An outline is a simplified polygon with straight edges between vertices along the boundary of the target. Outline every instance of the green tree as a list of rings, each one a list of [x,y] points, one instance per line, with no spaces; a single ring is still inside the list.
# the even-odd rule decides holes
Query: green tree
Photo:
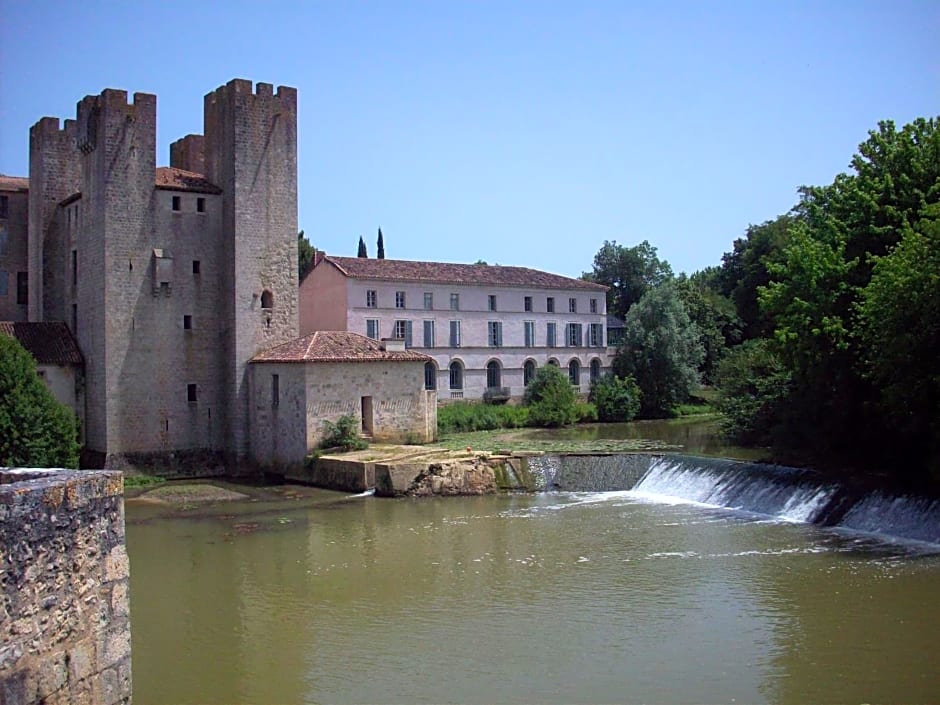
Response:
[[[377,246],[377,259],[385,259],[385,254],[384,241],[382,232],[381,228],[378,229]]]
[[[633,378],[620,378],[611,374],[607,374],[592,383],[589,399],[596,407],[599,421],[608,422],[623,422],[630,421],[635,418],[640,409],[641,391]]]
[[[357,257],[362,258],[368,258],[367,250],[366,245],[362,237],[360,237],[358,246],[358,250]]]
[[[302,281],[307,274],[313,267],[316,250],[305,236],[304,232],[302,229],[298,235],[298,272],[299,280]]]
[[[657,286],[672,277],[671,265],[657,257],[657,250],[646,240],[634,247],[625,247],[613,241],[606,241],[595,256],[592,272],[582,274],[583,279],[608,286],[607,299],[607,312],[623,319],[631,306],[638,301],[649,288]]]
[[[796,215],[786,214],[761,224],[749,226],[744,237],[734,241],[732,251],[723,255],[722,263],[716,278],[716,290],[734,303],[738,317],[741,322],[743,340],[769,335],[773,329],[768,317],[761,312],[758,299],[758,290],[771,282],[770,267],[782,261],[784,248],[789,240],[789,230],[796,220]]]
[[[775,428],[785,413],[785,406],[791,387],[791,376],[773,352],[768,339],[755,339],[738,346],[721,362],[717,376],[719,391],[716,407],[724,416],[722,423],[723,430],[733,440],[741,444],[772,445]]]
[[[862,293],[859,305],[862,373],[878,390],[878,406],[898,457],[911,457],[913,462],[925,458],[935,477],[940,478],[940,216],[940,206],[935,205],[919,223],[905,229],[901,241],[888,254],[874,259],[872,279]]]
[[[74,415],[56,400],[36,372],[35,360],[13,337],[0,334],[0,466],[77,468],[78,464],[79,445],[77,441],[77,427]]]
[[[667,282],[649,290],[630,310],[625,318],[624,339],[614,360],[614,373],[620,377],[634,377],[642,393],[641,416],[656,418],[673,416],[676,405],[686,400],[698,383],[698,370],[704,355],[698,330],[691,321],[673,283]]]
[[[578,418],[575,393],[567,376],[556,365],[545,365],[537,371],[535,376],[525,390],[524,403],[529,409],[529,423],[536,426],[557,427],[573,424]]]
[[[716,283],[714,270],[694,273],[691,277],[680,275],[676,281],[676,290],[685,307],[690,319],[696,326],[704,353],[699,371],[701,380],[704,384],[714,384],[719,364],[729,348],[741,341],[741,323],[733,303],[726,297],[714,290]]]

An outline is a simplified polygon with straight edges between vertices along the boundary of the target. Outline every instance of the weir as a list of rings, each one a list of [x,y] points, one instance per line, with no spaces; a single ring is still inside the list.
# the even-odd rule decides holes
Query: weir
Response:
[[[537,489],[544,491],[633,491],[644,495],[668,497],[789,520],[940,544],[940,498],[876,490],[864,485],[836,481],[812,470],[723,459],[676,455],[627,454],[606,456],[545,456],[529,459],[529,469],[535,478]]]

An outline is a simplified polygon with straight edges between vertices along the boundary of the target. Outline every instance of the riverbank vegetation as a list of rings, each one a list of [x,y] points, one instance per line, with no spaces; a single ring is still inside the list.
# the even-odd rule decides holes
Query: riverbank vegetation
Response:
[[[624,338],[613,367],[618,377],[634,379],[642,393],[641,417],[666,416],[680,408],[699,381],[716,385],[725,432],[737,442],[772,446],[779,461],[829,467],[890,470],[899,480],[940,482],[940,131],[937,119],[918,119],[898,130],[890,120],[878,124],[851,160],[849,173],[839,174],[829,186],[800,186],[798,203],[787,213],[747,229],[717,266],[677,278],[646,241],[631,249],[606,241],[585,278],[610,286],[607,311],[625,320]]]

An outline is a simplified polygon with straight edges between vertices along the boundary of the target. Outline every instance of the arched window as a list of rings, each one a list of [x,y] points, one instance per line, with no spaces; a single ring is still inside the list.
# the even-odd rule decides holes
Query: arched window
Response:
[[[265,289],[261,295],[261,309],[273,309],[273,300],[274,302],[272,291]]]
[[[601,373],[601,363],[599,359],[595,358],[590,362],[590,379],[592,383],[593,383],[599,380]]]
[[[500,387],[501,379],[500,368],[499,364],[496,360],[492,360],[486,365],[487,375],[487,388],[496,388]]]
[[[462,379],[462,367],[460,363],[454,360],[449,367],[449,385],[451,390],[462,390],[463,386]]]
[[[580,386],[580,366],[577,358],[570,361],[568,368],[569,378],[572,385],[576,386]]]
[[[523,371],[523,377],[524,385],[527,386],[534,378],[536,371],[536,367],[535,362],[531,360],[527,360],[524,364]]]
[[[436,384],[437,370],[434,362],[428,361],[430,362],[425,363],[424,371],[425,375],[425,390],[436,390]]]
[[[552,359],[549,359],[547,364],[557,367],[560,367],[559,362],[554,358],[550,358]]]

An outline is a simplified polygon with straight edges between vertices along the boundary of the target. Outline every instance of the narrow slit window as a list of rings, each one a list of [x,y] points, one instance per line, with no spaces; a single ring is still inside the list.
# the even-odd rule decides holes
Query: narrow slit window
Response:
[[[205,213],[206,198],[202,197],[198,197],[196,200],[196,209],[198,213]]]
[[[187,385],[187,399],[189,403],[194,403],[198,401],[197,394],[197,386],[194,382]]]
[[[175,213],[181,211],[181,196],[172,196],[172,209]]]
[[[192,315],[183,315],[183,326],[184,330],[192,330]]]
[[[279,374],[272,374],[272,406],[276,407],[279,406]]]

